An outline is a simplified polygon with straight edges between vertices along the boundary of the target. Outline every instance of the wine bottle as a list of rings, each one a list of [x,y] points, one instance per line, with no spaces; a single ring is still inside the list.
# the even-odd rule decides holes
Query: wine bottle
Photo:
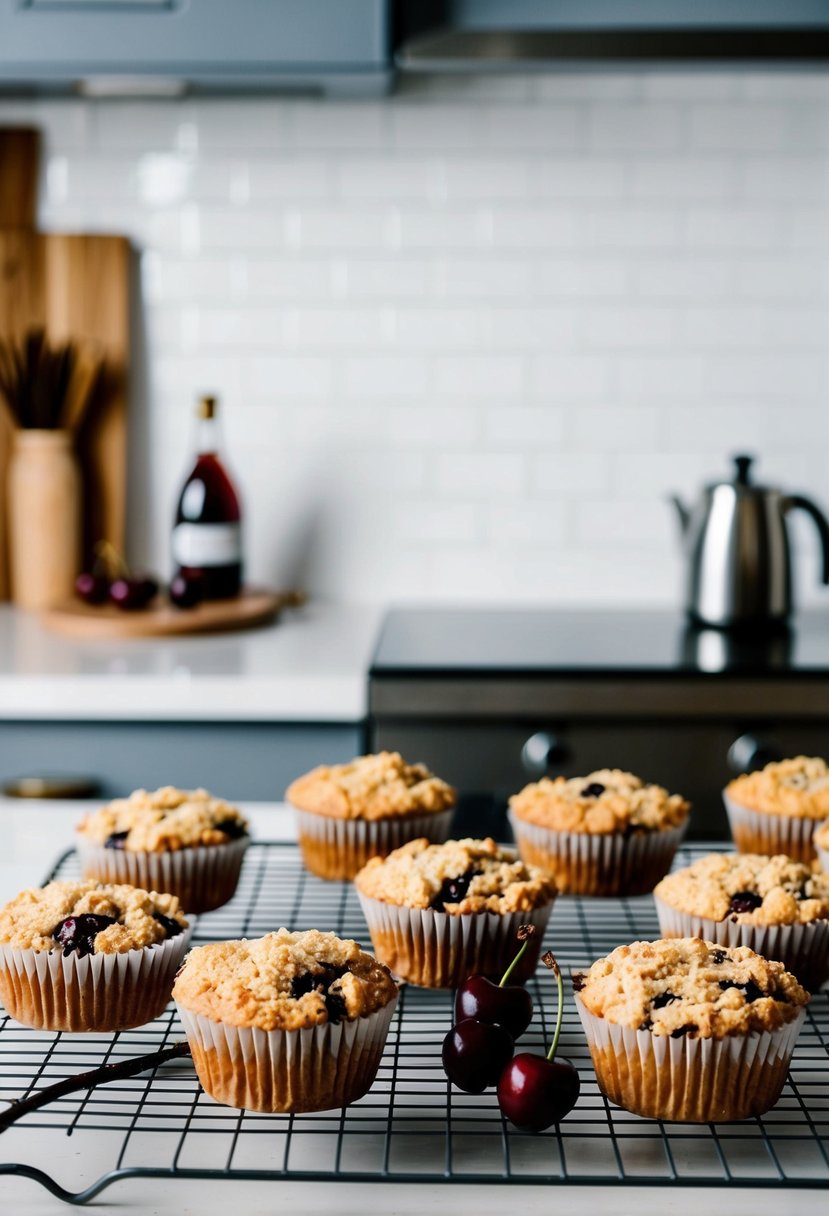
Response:
[[[219,456],[221,441],[215,396],[202,396],[197,405],[196,462],[181,491],[172,536],[173,561],[177,570],[186,580],[197,582],[204,599],[221,599],[238,595],[242,585],[242,559],[241,514],[239,496]]]

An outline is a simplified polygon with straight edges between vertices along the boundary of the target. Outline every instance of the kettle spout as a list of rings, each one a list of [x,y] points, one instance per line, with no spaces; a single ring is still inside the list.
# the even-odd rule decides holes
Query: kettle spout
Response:
[[[675,507],[683,536],[687,533],[690,524],[691,514],[689,510],[677,495],[671,495],[669,500]]]

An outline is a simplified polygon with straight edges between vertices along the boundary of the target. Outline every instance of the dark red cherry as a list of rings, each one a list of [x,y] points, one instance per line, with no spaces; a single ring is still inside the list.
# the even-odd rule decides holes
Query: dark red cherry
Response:
[[[121,577],[111,583],[109,590],[109,597],[111,602],[121,609],[131,611],[145,608],[158,592],[158,583],[150,577],[132,578]]]
[[[466,1019],[453,1026],[444,1039],[442,1051],[443,1066],[448,1077],[458,1088],[471,1093],[482,1093],[486,1088],[495,1084],[514,1052],[513,1038],[505,1028],[475,1019]]]
[[[172,580],[169,586],[168,593],[170,601],[176,608],[187,609],[197,606],[202,600],[204,596],[203,581],[198,577],[186,577],[179,572]]]
[[[86,603],[96,605],[104,603],[107,599],[109,594],[109,580],[104,576],[88,572],[82,572],[75,580],[75,595]]]
[[[525,953],[536,932],[535,925],[520,925],[517,934],[521,946],[498,985],[482,975],[473,975],[467,978],[457,990],[455,1000],[455,1015],[457,1023],[466,1018],[471,1018],[505,1027],[515,1040],[527,1029],[532,1018],[533,1008],[531,996],[523,987],[506,983]]]
[[[472,1018],[502,1027],[507,1030],[513,1039],[517,1039],[528,1027],[532,1019],[533,1008],[531,996],[527,990],[517,985],[500,986],[483,976],[473,975],[466,980],[457,991],[455,1001],[455,1016],[457,1021]]]
[[[526,1131],[539,1132],[562,1120],[573,1108],[579,1096],[580,1088],[579,1074],[569,1062],[562,1060],[552,1060],[530,1053],[520,1053],[507,1064],[498,1082],[497,1095],[501,1112],[518,1128]]]
[[[555,1027],[551,1046],[546,1058],[530,1053],[521,1053],[513,1058],[502,1072],[497,1085],[497,1097],[502,1114],[521,1130],[536,1132],[541,1131],[562,1120],[572,1109],[579,1097],[580,1083],[578,1072],[569,1062],[556,1060],[563,1015],[563,986],[560,970],[552,953],[548,951],[541,960],[555,975],[557,987],[557,1006]]]

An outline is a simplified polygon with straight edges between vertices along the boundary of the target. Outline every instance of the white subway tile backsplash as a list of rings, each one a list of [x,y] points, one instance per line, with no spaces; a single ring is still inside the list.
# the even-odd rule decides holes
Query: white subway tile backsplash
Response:
[[[681,142],[682,116],[679,107],[668,104],[636,104],[607,102],[590,105],[587,110],[587,147],[602,151],[623,152],[660,152],[677,148]]]
[[[729,472],[728,456],[741,447],[757,453],[764,480],[825,498],[829,381],[829,78],[819,71],[580,71],[407,80],[390,100],[342,101],[261,97],[168,101],[0,100],[0,122],[35,123],[45,130],[40,225],[61,231],[124,231],[139,248],[143,317],[135,356],[143,395],[131,404],[148,453],[131,470],[135,501],[148,504],[130,538],[135,561],[166,569],[170,511],[189,453],[192,400],[199,390],[223,397],[229,458],[245,492],[251,576],[341,597],[593,602],[676,602],[681,562],[667,493],[693,497],[702,483]],[[811,563],[815,540],[804,525],[796,539]]]
[[[440,454],[436,456],[435,475],[438,490],[450,497],[480,497],[486,500],[501,495],[520,495],[524,491],[526,478],[524,457],[518,454],[453,452]]]

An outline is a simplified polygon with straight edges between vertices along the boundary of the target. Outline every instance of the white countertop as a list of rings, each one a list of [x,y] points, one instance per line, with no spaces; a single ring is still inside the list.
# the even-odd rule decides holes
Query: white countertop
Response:
[[[592,1216],[626,1216],[653,1211],[660,1216],[696,1216],[703,1207],[707,1216],[731,1216],[736,1211],[758,1216],[803,1216],[804,1212],[824,1210],[826,1190],[699,1189],[674,1186],[638,1188],[597,1187],[480,1185],[321,1183],[139,1179],[117,1181],[89,1206],[89,1212],[173,1216],[226,1216],[228,1209],[242,1216],[268,1216],[276,1210],[303,1216],[364,1216],[369,1209],[387,1216],[473,1216],[502,1216],[518,1203],[529,1216],[547,1216],[561,1204]],[[3,847],[0,853],[0,904],[24,886],[39,884],[58,855],[71,844],[73,826],[84,811],[98,804],[0,800]],[[36,1154],[43,1151],[43,1137],[18,1127],[0,1137],[0,1160],[41,1160],[41,1165],[58,1175],[77,1174],[81,1158],[83,1182],[90,1185],[112,1162],[96,1160],[96,1134],[51,1135],[48,1167]],[[29,1179],[1,1176],[2,1211],[21,1216],[57,1216],[72,1210]],[[293,836],[291,815],[282,804],[242,804],[259,839],[285,839]]]
[[[6,605],[0,606],[0,720],[43,719],[61,720],[314,721],[358,723],[366,714],[367,672],[382,613],[377,607],[312,603],[300,609],[285,610],[272,626],[240,632],[184,637],[104,641],[70,640],[44,629],[37,616]]]

